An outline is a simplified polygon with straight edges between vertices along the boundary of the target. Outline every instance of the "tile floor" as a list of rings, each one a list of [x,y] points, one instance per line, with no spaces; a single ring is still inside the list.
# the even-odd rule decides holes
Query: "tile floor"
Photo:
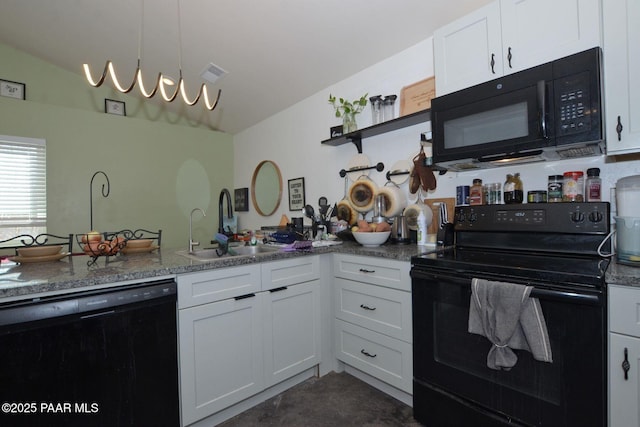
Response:
[[[221,424],[220,427],[249,427],[256,426],[265,427],[269,426],[296,427],[367,427],[406,426],[417,427],[421,425],[413,419],[412,408],[348,374],[332,372],[320,378],[312,378]]]

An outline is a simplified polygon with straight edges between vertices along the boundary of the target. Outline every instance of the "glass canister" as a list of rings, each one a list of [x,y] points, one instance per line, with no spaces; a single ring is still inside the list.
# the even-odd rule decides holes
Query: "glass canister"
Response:
[[[502,200],[502,184],[500,183],[494,183],[490,184],[490,194],[488,198],[488,203],[491,204],[501,204]]]
[[[581,171],[570,171],[563,174],[563,195],[562,202],[584,202],[584,173]]]
[[[383,121],[387,121],[395,118],[395,102],[397,98],[397,95],[389,95],[384,97],[383,104]]]
[[[381,95],[377,95],[369,98],[370,102],[372,114],[372,126],[383,122],[383,100]]]
[[[504,185],[503,190],[503,196],[505,204],[518,204],[523,202],[524,196],[523,189],[523,185],[519,173],[512,174],[507,174],[507,178]]]
[[[562,202],[563,196],[563,175],[552,175],[548,177],[548,185],[547,189],[548,197],[548,202],[551,203],[558,202]]]

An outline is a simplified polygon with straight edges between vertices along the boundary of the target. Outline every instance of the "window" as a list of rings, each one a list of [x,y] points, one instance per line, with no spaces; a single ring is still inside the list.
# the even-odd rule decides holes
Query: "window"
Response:
[[[46,231],[46,140],[0,135],[0,241],[22,234],[27,234],[35,236]]]

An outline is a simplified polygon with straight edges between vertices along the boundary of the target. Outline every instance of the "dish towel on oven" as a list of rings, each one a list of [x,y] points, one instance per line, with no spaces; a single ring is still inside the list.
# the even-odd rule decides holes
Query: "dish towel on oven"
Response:
[[[493,344],[487,356],[487,366],[492,369],[499,370],[510,370],[516,363],[518,359],[512,349],[518,349],[530,351],[536,360],[552,363],[552,356],[546,324],[538,299],[529,297],[533,287],[510,283],[491,281],[473,278],[471,285],[472,289],[469,313],[468,332],[481,335],[489,339]]]

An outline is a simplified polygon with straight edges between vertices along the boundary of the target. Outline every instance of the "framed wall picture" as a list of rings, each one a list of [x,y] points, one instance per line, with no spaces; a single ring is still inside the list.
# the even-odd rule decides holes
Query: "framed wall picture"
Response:
[[[0,96],[8,97],[22,100],[26,100],[26,87],[24,83],[22,83],[6,80],[0,79]]]
[[[292,179],[288,180],[289,202],[289,211],[297,211],[301,210],[305,205],[305,193],[304,178],[302,177],[300,178]]]
[[[240,188],[234,190],[234,207],[235,211],[240,212],[247,212],[249,209],[248,188]]]
[[[105,113],[126,116],[126,104],[122,101],[118,101],[110,99],[105,99]]]

